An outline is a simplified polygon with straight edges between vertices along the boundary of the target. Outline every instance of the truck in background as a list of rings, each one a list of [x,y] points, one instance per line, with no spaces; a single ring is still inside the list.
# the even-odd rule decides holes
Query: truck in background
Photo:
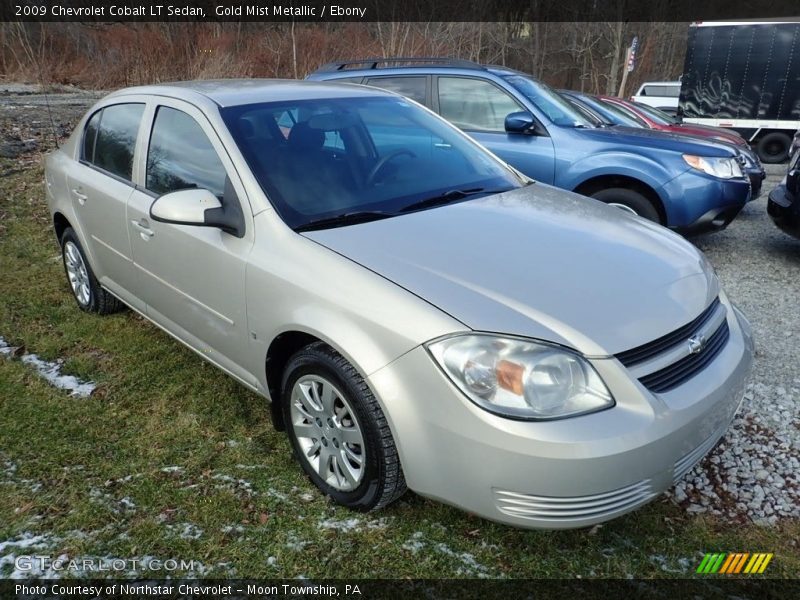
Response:
[[[648,105],[666,112],[671,115],[675,115],[678,109],[681,86],[681,81],[655,81],[643,83],[635,94],[629,99],[634,102]]]
[[[732,128],[748,140],[764,163],[779,163],[787,160],[794,133],[800,125],[800,21],[755,21],[723,22],[696,22],[690,26],[679,101],[678,114],[685,122]]]

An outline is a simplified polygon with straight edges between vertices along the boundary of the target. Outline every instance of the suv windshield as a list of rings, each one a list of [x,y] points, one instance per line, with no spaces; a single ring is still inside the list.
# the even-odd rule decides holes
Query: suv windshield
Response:
[[[511,75],[504,77],[508,82],[546,114],[553,124],[564,127],[592,127],[591,123],[575,108],[555,91],[543,83],[524,75]]]
[[[521,187],[526,181],[449,124],[404,98],[381,96],[302,100],[244,105],[221,109],[222,117],[251,169],[283,220],[294,229],[333,227],[371,219],[395,216],[402,213]]]

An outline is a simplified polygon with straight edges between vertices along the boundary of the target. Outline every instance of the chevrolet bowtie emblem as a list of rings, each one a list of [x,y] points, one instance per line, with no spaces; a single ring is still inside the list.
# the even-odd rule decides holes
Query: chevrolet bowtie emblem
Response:
[[[706,346],[707,340],[705,336],[701,334],[690,337],[688,340],[689,350],[690,354],[697,354],[701,352]]]

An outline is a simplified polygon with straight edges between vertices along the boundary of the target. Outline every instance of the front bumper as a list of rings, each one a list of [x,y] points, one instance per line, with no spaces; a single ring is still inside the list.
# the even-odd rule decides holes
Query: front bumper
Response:
[[[675,390],[661,395],[650,394],[615,358],[591,360],[615,396],[616,406],[598,413],[550,422],[516,421],[490,414],[467,400],[435,365],[423,347],[417,348],[370,376],[369,382],[383,406],[395,437],[408,486],[414,491],[492,520],[522,527],[551,529],[585,527],[622,515],[651,500],[672,485],[713,447],[732,419],[743,397],[745,382],[752,364],[753,346],[748,322],[730,306],[727,314],[731,335],[726,347],[699,374]]]
[[[774,189],[769,195],[767,210],[774,223],[783,231],[799,239],[800,239],[800,198],[792,195],[787,189],[784,182]]]
[[[755,167],[746,170],[746,174],[749,179],[751,187],[751,192],[750,201],[756,200],[761,194],[763,183],[766,177],[766,173],[762,167]]]
[[[750,179],[744,178],[724,180],[708,176],[697,171],[691,170],[681,174],[665,184],[661,189],[660,195],[667,200],[663,203],[667,214],[667,226],[684,234],[693,234],[724,229],[738,214],[751,197],[752,192]]]

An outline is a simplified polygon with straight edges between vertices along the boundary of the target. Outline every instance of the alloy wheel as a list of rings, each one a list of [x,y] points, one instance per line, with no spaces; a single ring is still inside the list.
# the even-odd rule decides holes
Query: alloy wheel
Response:
[[[90,301],[90,285],[88,272],[86,265],[79,249],[72,241],[67,241],[64,247],[64,256],[66,269],[69,281],[74,295],[79,303],[83,306],[87,306]]]
[[[328,485],[339,491],[352,491],[356,489],[364,477],[365,463],[365,445],[362,430],[354,411],[347,399],[330,381],[317,375],[306,375],[297,380],[292,389],[290,404],[291,426],[298,442],[304,459]]]

